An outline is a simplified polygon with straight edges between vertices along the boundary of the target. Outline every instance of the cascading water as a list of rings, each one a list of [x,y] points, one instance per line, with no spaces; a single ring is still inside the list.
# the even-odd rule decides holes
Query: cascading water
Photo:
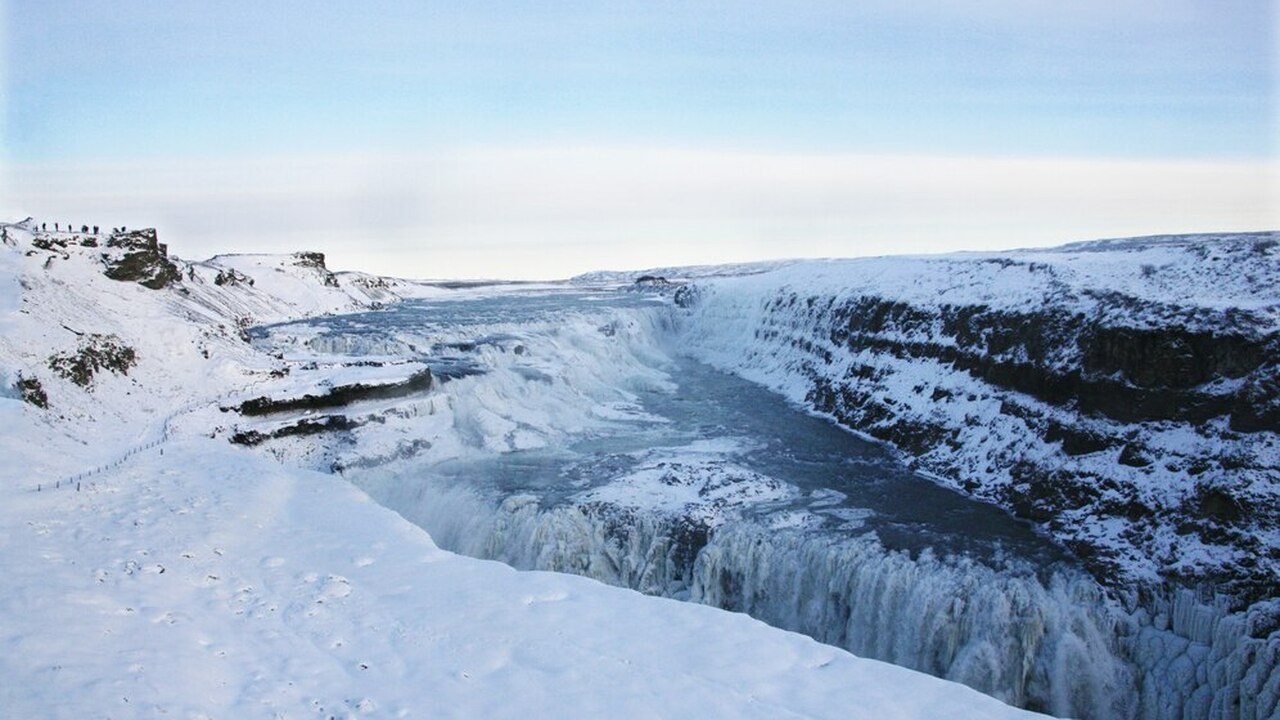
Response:
[[[347,474],[376,499],[425,529],[445,548],[530,569],[572,572],[645,592],[741,611],[852,651],[955,680],[1015,704],[1061,715],[1089,718],[1274,718],[1280,689],[1280,602],[1260,603],[1242,612],[1184,591],[1145,601],[1108,593],[1043,540],[996,509],[964,498],[908,472],[881,449],[793,408],[761,388],[669,354],[667,310],[628,296],[616,299],[547,294],[401,308],[393,318],[369,312],[352,321],[334,319],[330,331],[348,339],[311,345],[328,349],[386,346],[349,336],[368,334],[420,349],[467,347],[489,374],[462,379],[444,388],[432,453]]]
[[[1033,575],[997,571],[965,559],[941,559],[926,551],[916,557],[888,552],[871,538],[833,541],[800,533],[763,533],[751,527],[731,527],[718,534],[697,561],[693,599],[750,614],[773,624],[796,630],[867,657],[877,658],[961,682],[1008,702],[1060,714],[1090,717],[1123,717],[1131,714],[1134,681],[1119,654],[1115,621],[1095,584],[1076,573],[1054,573],[1045,585]]]
[[[1028,568],[1000,571],[964,558],[940,558],[929,552],[889,551],[871,535],[840,538],[806,529],[773,529],[745,520],[710,530],[679,517],[627,514],[620,519],[607,508],[568,505],[546,508],[532,495],[509,496],[494,507],[466,488],[427,483],[410,490],[404,484],[374,483],[368,486],[374,497],[430,531],[443,547],[467,554],[499,560],[518,568],[570,572],[652,594],[687,599],[746,614],[854,652],[961,682],[1013,704],[1073,717],[1133,717],[1137,691],[1132,669],[1123,657],[1121,617],[1089,578],[1063,568],[1044,581]]]
[[[520,569],[571,572],[651,594],[690,600],[740,612],[851,651],[963,683],[1009,703],[1071,718],[1272,718],[1280,691],[1280,652],[1275,629],[1280,603],[1260,603],[1240,613],[1183,591],[1149,602],[1149,610],[1130,610],[1085,574],[1064,566],[1040,573],[1021,563],[1005,563],[998,568],[968,558],[888,550],[872,535],[839,538],[805,529],[775,529],[747,520],[712,528],[677,517],[616,512],[617,508],[567,505],[544,507],[533,494],[512,495],[494,504],[467,487],[392,475],[360,479],[375,498],[429,531],[443,547],[469,555],[502,561]]]

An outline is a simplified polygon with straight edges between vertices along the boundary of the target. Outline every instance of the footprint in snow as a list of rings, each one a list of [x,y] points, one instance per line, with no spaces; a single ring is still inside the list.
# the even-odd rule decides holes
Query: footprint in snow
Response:
[[[345,577],[334,575],[330,575],[320,589],[315,600],[316,603],[323,603],[327,601],[347,597],[351,592],[350,582]]]
[[[563,601],[568,598],[568,593],[560,590],[546,592],[536,595],[527,595],[522,598],[523,604],[530,605],[540,603],[546,603]]]

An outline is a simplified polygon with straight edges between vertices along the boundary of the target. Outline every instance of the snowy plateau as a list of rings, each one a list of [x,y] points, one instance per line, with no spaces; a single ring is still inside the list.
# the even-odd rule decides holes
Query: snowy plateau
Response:
[[[0,226],[0,393],[5,463],[0,479],[0,717],[644,717],[1019,718],[1280,718],[1280,235],[1269,233],[1134,238],[1019,251],[597,273],[547,284],[427,282],[330,271],[320,253],[221,256],[195,263],[169,256],[153,231],[45,232],[29,220]]]

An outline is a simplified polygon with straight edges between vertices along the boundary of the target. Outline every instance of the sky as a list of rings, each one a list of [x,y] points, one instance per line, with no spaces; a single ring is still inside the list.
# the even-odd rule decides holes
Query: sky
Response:
[[[157,227],[173,253],[193,259],[223,252],[325,251],[332,266],[416,277],[560,278],[582,271],[789,257],[849,256],[1037,246],[1094,238],[1160,233],[1280,228],[1277,7],[1273,0],[1130,1],[946,0],[835,2],[365,2],[8,0],[1,15],[0,219]]]

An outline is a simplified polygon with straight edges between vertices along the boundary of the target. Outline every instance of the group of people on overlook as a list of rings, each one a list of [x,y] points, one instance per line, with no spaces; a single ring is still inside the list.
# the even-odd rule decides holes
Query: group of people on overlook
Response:
[[[70,223],[65,223],[65,230],[62,229],[62,223],[54,222],[54,232],[75,232],[74,226]],[[99,234],[99,226],[94,224],[91,228],[89,225],[81,225],[79,232],[88,234],[90,233],[95,235]],[[111,228],[112,233],[127,231],[126,227],[122,226],[119,228]],[[40,225],[40,231],[48,231],[48,223],[42,222]]]

